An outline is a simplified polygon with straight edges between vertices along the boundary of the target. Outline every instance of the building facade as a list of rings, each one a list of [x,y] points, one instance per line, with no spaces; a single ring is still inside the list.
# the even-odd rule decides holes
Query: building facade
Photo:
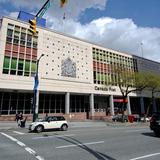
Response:
[[[160,70],[160,63],[152,61],[139,57],[130,55],[109,49],[69,36],[41,27],[37,27],[37,33],[34,37],[29,31],[29,24],[25,22],[7,17],[5,17],[1,20],[0,37],[0,46],[1,50],[0,55],[0,115],[13,115],[21,111],[23,114],[32,115],[32,103],[34,82],[34,78],[36,71],[36,66],[38,58],[43,54],[44,55],[39,62],[39,79],[38,98],[39,114],[43,114],[47,113],[52,114],[62,114],[70,119],[83,119],[96,117],[100,117],[108,115],[113,115],[116,108],[120,107],[121,103],[121,93],[118,86],[118,80],[116,75],[113,71],[115,67],[122,66],[130,72],[134,72],[146,70],[158,73]],[[128,114],[141,114],[144,112],[146,104],[150,95],[140,95],[137,93],[131,93],[128,98],[127,108]],[[159,106],[154,109],[159,111]]]

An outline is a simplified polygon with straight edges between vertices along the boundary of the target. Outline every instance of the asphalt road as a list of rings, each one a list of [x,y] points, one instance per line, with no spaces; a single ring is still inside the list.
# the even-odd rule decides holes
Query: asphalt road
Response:
[[[16,128],[6,129],[0,129],[0,160],[50,160],[160,160],[160,138],[155,137],[154,135],[147,126],[111,126],[104,125],[98,124],[84,127],[83,126],[77,127],[73,127],[69,128],[69,130],[64,132],[60,131],[55,131],[39,133],[28,133],[27,129]]]

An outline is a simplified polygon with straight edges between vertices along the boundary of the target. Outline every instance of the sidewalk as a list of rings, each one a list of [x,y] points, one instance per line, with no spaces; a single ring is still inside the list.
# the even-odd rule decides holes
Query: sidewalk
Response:
[[[126,123],[116,122],[112,122],[98,121],[94,121],[91,120],[87,121],[68,121],[69,127],[70,128],[75,128],[90,127],[104,127],[108,126],[113,127],[125,127],[134,126],[132,127],[141,126],[149,126],[149,125],[148,121],[147,123],[141,122],[135,122],[131,123],[127,122]],[[18,127],[16,122],[14,121],[0,121],[0,129],[13,129]],[[26,122],[26,127],[24,128],[28,128],[28,127],[31,122],[29,121]]]

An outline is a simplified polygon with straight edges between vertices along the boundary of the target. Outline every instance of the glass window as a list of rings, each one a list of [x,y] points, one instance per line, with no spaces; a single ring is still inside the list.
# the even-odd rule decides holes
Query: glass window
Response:
[[[12,29],[13,30],[14,29],[14,25],[9,23],[8,25],[8,29]]]
[[[23,60],[19,60],[18,65],[18,75],[23,75],[23,69],[24,61]]]
[[[16,58],[12,58],[11,63],[11,69],[17,70],[16,69],[17,63],[17,59]]]
[[[36,62],[32,62],[31,67],[31,71],[35,73],[36,69]]]
[[[8,37],[7,37],[6,41],[10,43],[12,43],[12,38]]]
[[[27,41],[31,42],[32,40],[32,36],[28,34],[27,37]]]
[[[30,69],[30,61],[26,61],[25,64],[25,71],[28,71],[29,73]]]
[[[21,27],[23,28],[21,30],[24,34],[26,32],[26,28]]]
[[[27,42],[27,47],[31,47],[31,42]]]
[[[7,31],[7,35],[8,37],[12,37],[13,33],[13,30],[9,29]]]
[[[3,68],[9,68],[10,62],[10,58],[9,57],[5,57],[4,59]]]
[[[20,43],[19,42],[19,40],[18,39],[14,39],[13,43],[16,44]]]
[[[20,31],[20,27],[19,26],[15,26],[15,30],[18,31]]]
[[[25,33],[21,33],[21,40],[25,40],[26,34]]]
[[[25,46],[25,42],[26,41],[22,40],[20,41],[20,45]]]
[[[20,32],[15,31],[14,34],[14,38],[19,39],[19,36]]]
[[[3,69],[3,74],[9,74],[9,69]]]

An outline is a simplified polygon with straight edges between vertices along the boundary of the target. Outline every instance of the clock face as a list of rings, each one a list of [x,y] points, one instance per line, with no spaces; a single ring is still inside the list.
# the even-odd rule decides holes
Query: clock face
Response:
[[[72,77],[76,77],[76,63],[72,62],[72,60],[68,57],[67,59],[62,61],[62,67],[61,65],[62,73],[61,75],[63,76]]]

